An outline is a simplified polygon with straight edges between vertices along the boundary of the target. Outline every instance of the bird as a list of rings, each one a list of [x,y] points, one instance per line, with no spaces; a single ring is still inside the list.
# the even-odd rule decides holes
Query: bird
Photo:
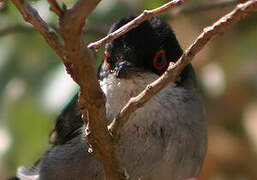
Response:
[[[169,83],[166,87],[153,97],[142,107],[138,109],[130,116],[128,121],[120,131],[120,137],[117,143],[117,153],[120,157],[122,167],[126,172],[128,180],[184,180],[198,176],[201,170],[207,150],[207,124],[202,100],[199,92],[197,78],[192,64],[188,64],[181,73],[177,81]],[[145,87],[163,74],[169,65],[181,57],[183,51],[170,25],[164,22],[159,17],[152,17],[125,34],[106,44],[104,56],[97,73],[100,86],[106,97],[106,119],[110,123],[131,98],[139,94]],[[52,145],[31,168],[19,167],[15,178],[22,180],[104,180],[104,173],[101,165],[87,149],[91,146],[85,137],[85,126],[81,118],[78,101],[78,94],[74,97],[58,117],[50,139]],[[111,26],[108,33],[113,32],[136,17],[132,16],[122,18]]]

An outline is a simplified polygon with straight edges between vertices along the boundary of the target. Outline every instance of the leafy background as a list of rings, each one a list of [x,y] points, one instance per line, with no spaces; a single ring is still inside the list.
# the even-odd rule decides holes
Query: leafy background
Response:
[[[56,55],[37,32],[28,24],[24,23],[19,13],[9,1],[0,2],[0,180],[15,174],[16,168],[21,165],[30,166],[38,159],[48,147],[48,138],[55,119],[76,91],[78,87],[74,84]],[[193,61],[199,80],[200,90],[206,107],[206,111],[209,128],[209,148],[201,176],[207,180],[225,180],[229,179],[240,180],[252,180],[257,179],[257,155],[257,73],[257,14],[255,14],[236,24],[223,35],[216,38],[202,50]],[[121,17],[133,14],[137,14],[144,9],[155,8],[167,1],[151,0],[103,0],[88,20],[88,25],[85,30],[85,39],[87,43],[98,39],[104,35],[110,25]],[[234,6],[227,7],[172,16],[173,10],[161,16],[172,26],[183,48],[186,49],[200,33],[204,27],[211,24],[224,14],[230,11]],[[58,26],[56,16],[48,10],[46,1],[35,1],[30,1],[39,11],[45,20],[54,26]],[[98,53],[98,60],[95,67],[103,57],[103,48]],[[69,6],[74,2],[72,0],[62,0]],[[196,4],[205,0],[199,0],[190,2]]]

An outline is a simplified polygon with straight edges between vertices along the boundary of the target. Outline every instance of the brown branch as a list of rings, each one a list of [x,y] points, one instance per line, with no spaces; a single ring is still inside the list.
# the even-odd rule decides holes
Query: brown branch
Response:
[[[47,0],[50,6],[50,10],[52,11],[60,17],[63,15],[63,12],[61,8],[57,2],[56,0]]]
[[[211,26],[205,28],[195,41],[185,52],[175,64],[171,63],[166,72],[160,77],[155,81],[150,84],[137,96],[130,99],[129,101],[109,126],[110,131],[114,134],[117,134],[124,125],[128,120],[131,114],[150,100],[153,96],[159,92],[164,88],[171,82],[175,82],[175,81],[184,68],[189,64],[197,53],[201,51],[201,50],[211,39],[217,35],[226,32],[227,28],[244,18],[251,13],[257,10],[257,0],[250,0],[243,4],[239,4],[235,9],[226,15],[221,18]]]
[[[106,179],[115,180],[121,180],[126,179],[125,173],[121,167],[119,158],[116,154],[116,147],[110,134],[107,128],[106,112],[105,105],[105,97],[98,83],[95,70],[93,66],[94,62],[94,57],[89,49],[85,48],[82,36],[82,30],[85,24],[86,19],[99,2],[101,0],[94,0],[88,1],[82,0],[78,0],[76,4],[70,9],[64,12],[63,16],[60,20],[60,31],[63,38],[64,38],[65,44],[66,55],[70,62],[64,61],[67,68],[71,71],[74,76],[74,80],[79,84],[81,93],[80,94],[79,101],[81,113],[83,114],[82,118],[89,131],[87,137],[93,149],[96,158],[103,166]]]
[[[94,58],[90,50],[85,47],[82,38],[82,30],[85,24],[86,19],[99,2],[101,0],[94,0],[88,1],[82,0],[78,0],[72,8],[68,10],[63,10],[63,14],[60,18],[60,32],[65,44],[64,47],[60,42],[60,40],[55,32],[51,31],[49,27],[42,19],[34,8],[32,8],[26,0],[11,0],[23,16],[24,20],[32,24],[43,36],[49,44],[57,53],[73,76],[73,79],[79,84],[81,92],[79,101],[82,117],[89,130],[88,137],[89,142],[92,146],[96,158],[103,166],[106,178],[112,180],[121,180],[126,179],[125,174],[119,163],[118,157],[115,153],[115,148],[112,137],[107,128],[107,124],[105,108],[105,98],[97,80],[95,71],[93,66]]]
[[[238,3],[248,1],[246,0],[219,0],[215,1],[205,2],[196,3],[196,2],[188,4],[182,7],[179,7],[170,12],[171,17],[173,17],[182,14],[194,13],[198,13],[200,11],[205,11],[213,9],[222,8],[229,6],[234,5]]]
[[[123,35],[132,29],[140,25],[141,23],[150,18],[166,11],[173,7],[180,5],[181,5],[184,0],[173,0],[155,9],[151,10],[145,10],[138,16],[132,21],[124,25],[115,31],[109,34],[103,38],[95,42],[89,44],[88,47],[88,48],[93,49],[97,49],[104,45],[105,44]]]
[[[88,1],[82,0],[78,0],[72,8],[62,13],[64,13],[60,20],[60,31],[65,43],[65,55],[68,59],[63,61],[68,69],[72,73],[74,81],[75,81],[79,84],[81,93],[80,94],[79,101],[81,113],[83,114],[82,118],[85,124],[88,128],[88,133],[87,138],[93,149],[96,158],[103,166],[106,179],[115,180],[119,180],[126,179],[125,174],[121,167],[119,158],[116,154],[115,146],[112,137],[107,129],[107,125],[105,103],[105,96],[101,89],[97,79],[95,69],[93,66],[94,62],[94,58],[91,51],[84,46],[82,35],[82,30],[85,25],[86,19],[87,17],[101,0],[94,0]]]
[[[63,23],[61,29],[64,32],[66,32],[66,34],[81,35],[82,28],[84,27],[87,16],[88,16],[100,1],[101,0],[94,0],[88,1],[78,0],[72,8],[66,11],[65,12],[64,16],[61,23]],[[81,36],[77,37],[77,40],[81,38],[79,37]],[[66,36],[65,33],[64,36]],[[71,25],[72,23],[72,27]]]
[[[20,12],[22,15],[25,21],[31,24],[39,31],[50,46],[56,51],[59,56],[61,56],[63,52],[61,40],[59,38],[56,32],[50,27],[44,21],[39,15],[37,11],[24,0],[12,0],[13,3]]]
[[[177,3],[173,1],[168,2],[170,3],[165,4],[162,6],[152,10],[147,10],[140,14],[137,18],[123,26],[114,32],[109,34],[103,38],[95,42],[89,44],[87,48],[93,49],[97,49],[101,47],[103,45],[117,38],[126,33],[140,24],[147,19],[151,17],[166,11],[171,8],[173,7],[181,4],[181,1],[177,1],[179,2]],[[247,1],[245,0],[219,0],[217,1],[212,2],[196,3],[192,4],[183,6],[184,7],[174,9],[170,14],[173,17],[177,15],[196,12],[209,10],[211,9],[229,6],[240,2]]]

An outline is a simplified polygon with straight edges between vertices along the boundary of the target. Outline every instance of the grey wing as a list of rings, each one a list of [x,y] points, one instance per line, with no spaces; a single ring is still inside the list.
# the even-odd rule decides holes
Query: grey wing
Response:
[[[80,135],[80,131],[77,131],[83,126],[83,122],[81,118],[81,114],[79,110],[78,99],[78,94],[76,94],[71,101],[64,109],[58,117],[56,121],[55,127],[51,133],[50,143],[55,145],[60,144],[64,144],[68,141],[79,135]]]

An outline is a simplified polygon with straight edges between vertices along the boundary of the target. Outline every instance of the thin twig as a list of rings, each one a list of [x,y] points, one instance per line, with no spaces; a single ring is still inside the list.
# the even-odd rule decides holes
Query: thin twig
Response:
[[[184,6],[176,8],[169,13],[172,17],[177,16],[183,14],[197,13],[200,11],[205,11],[213,9],[221,8],[229,6],[236,4],[240,2],[247,1],[245,0],[217,0],[219,1],[204,2],[198,3],[188,4]],[[20,25],[10,25],[10,26],[0,29],[0,37],[14,33],[27,32],[33,32],[34,28],[27,27]],[[104,26],[104,28],[93,25],[87,25],[86,31],[82,32],[105,35],[107,32],[107,27]],[[56,27],[53,25],[50,26],[53,27],[56,31]],[[60,8],[59,4],[57,9],[59,9]],[[47,1],[52,1],[50,0],[49,0]]]
[[[22,15],[25,21],[33,25],[42,35],[47,42],[56,52],[59,56],[62,56],[63,52],[63,50],[61,40],[58,36],[54,29],[48,26],[46,22],[41,18],[36,10],[25,0],[12,0],[13,3],[20,12]]]
[[[194,2],[186,5],[182,7],[179,7],[170,12],[171,17],[177,16],[181,14],[195,13],[199,13],[199,11],[205,11],[213,9],[222,8],[229,6],[234,5],[238,3],[248,1],[246,0],[216,0],[218,1],[200,2],[198,3]]]
[[[148,85],[138,96],[131,98],[121,111],[115,118],[109,126],[110,131],[114,134],[118,134],[120,130],[128,120],[131,114],[150,100],[153,96],[159,92],[164,88],[171,82],[175,82],[175,81],[179,75],[183,70],[192,60],[197,53],[201,51],[201,50],[213,37],[226,31],[228,27],[229,27],[253,12],[257,10],[257,0],[250,0],[243,4],[239,4],[235,9],[226,15],[221,18],[212,25],[205,28],[195,41],[185,52],[175,64],[170,64],[170,65],[165,73],[155,81]]]
[[[95,42],[89,44],[88,47],[88,48],[93,49],[97,49],[104,45],[105,44],[123,35],[132,29],[140,25],[141,23],[150,18],[166,11],[173,7],[180,5],[185,1],[183,0],[173,0],[155,9],[151,10],[145,10],[138,16],[135,19],[124,25],[115,31],[109,34],[103,38]]]
[[[47,0],[50,6],[50,10],[54,12],[54,13],[60,17],[63,15],[63,11],[59,5],[56,0]]]

